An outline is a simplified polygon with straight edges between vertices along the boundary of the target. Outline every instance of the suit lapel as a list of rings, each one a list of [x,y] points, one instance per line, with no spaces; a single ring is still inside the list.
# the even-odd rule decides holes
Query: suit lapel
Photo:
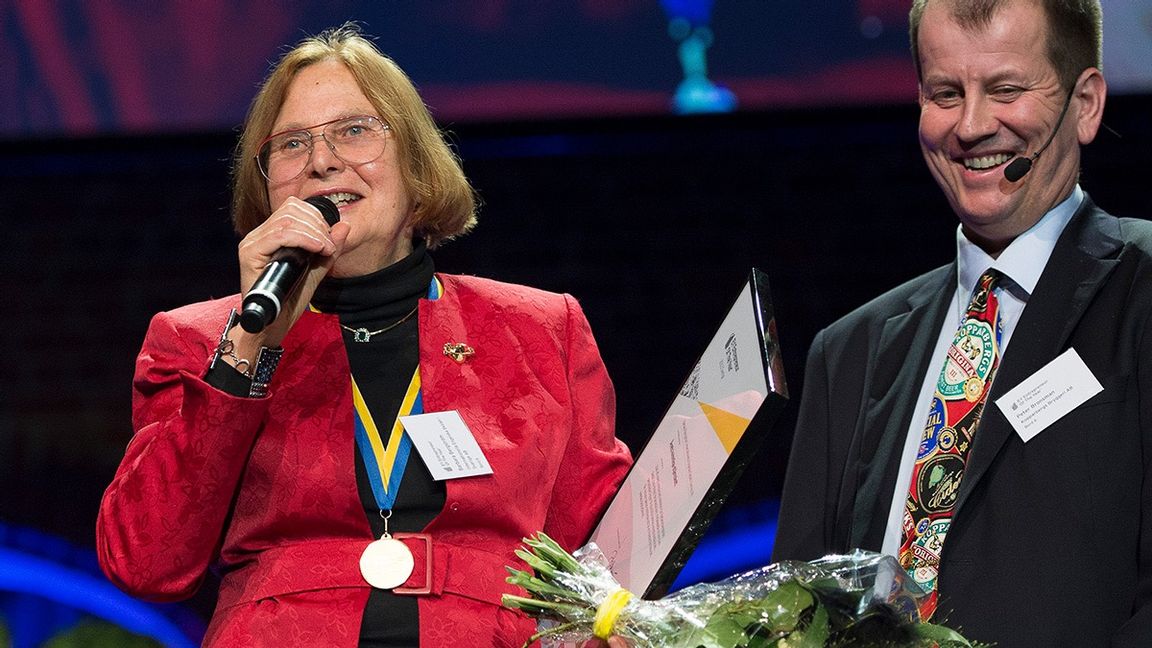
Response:
[[[467,419],[477,395],[483,393],[480,380],[470,362],[460,363],[449,358],[444,351],[444,344],[469,341],[465,310],[466,306],[453,276],[437,273],[444,290],[437,300],[420,299],[419,305],[419,361],[424,411],[428,413],[457,410]],[[467,494],[473,482],[469,480],[450,479],[444,482],[448,500],[453,501],[474,497]],[[435,528],[439,519],[439,515],[425,528],[425,532]]]
[[[452,275],[437,275],[445,289],[438,300],[421,299],[419,305],[419,323],[420,368],[425,412],[443,411],[451,406],[459,410],[462,403],[471,402],[469,396],[479,393],[481,384],[472,364],[453,361],[444,351],[445,344],[469,341],[465,310],[467,305],[462,303],[460,292]]]
[[[856,473],[842,483],[856,489],[848,547],[881,548],[893,495],[893,488],[911,418],[927,414],[914,411],[922,380],[929,366],[941,323],[954,291],[956,267],[954,263],[934,271],[908,300],[908,310],[888,318],[882,327],[879,340],[868,359],[869,393],[858,440]]]
[[[1013,333],[1010,344],[1001,360],[965,470],[955,508],[958,513],[1015,430],[995,404],[996,399],[1047,364],[1065,349],[1069,337],[1085,312],[1086,308],[1117,264],[1116,254],[1121,247],[1118,220],[1098,210],[1087,197],[1060,237]]]

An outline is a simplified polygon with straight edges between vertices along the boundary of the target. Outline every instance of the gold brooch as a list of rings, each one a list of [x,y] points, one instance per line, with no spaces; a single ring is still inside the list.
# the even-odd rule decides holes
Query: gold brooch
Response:
[[[443,349],[443,353],[457,362],[462,363],[473,356],[475,352],[473,348],[463,343],[445,343]]]

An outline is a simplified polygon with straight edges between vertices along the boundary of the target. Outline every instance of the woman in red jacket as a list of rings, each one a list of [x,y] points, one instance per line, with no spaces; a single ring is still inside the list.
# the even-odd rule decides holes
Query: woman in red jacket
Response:
[[[204,641],[208,646],[519,646],[535,627],[531,621],[499,606],[506,572],[522,537],[541,529],[571,549],[583,543],[630,465],[628,450],[613,436],[614,392],[585,318],[572,297],[481,279],[435,273],[428,249],[467,231],[475,221],[474,193],[405,73],[348,24],[301,42],[277,64],[253,101],[234,161],[234,222],[243,239],[239,246],[241,294],[247,293],[280,248],[301,248],[313,256],[298,290],[283,302],[280,317],[257,334],[235,325],[240,295],[180,308],[154,317],[138,359],[133,404],[135,435],[101,505],[97,538],[100,562],[111,581],[138,597],[169,602],[193,595],[210,567],[222,576],[218,604]],[[456,411],[492,468],[491,474],[436,481],[399,421],[402,415]],[[330,227],[309,200],[323,195],[338,206],[340,221]]]

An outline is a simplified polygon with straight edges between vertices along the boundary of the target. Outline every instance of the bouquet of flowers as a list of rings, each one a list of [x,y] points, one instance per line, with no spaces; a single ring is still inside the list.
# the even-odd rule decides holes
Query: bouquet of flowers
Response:
[[[656,601],[640,600],[619,586],[612,576],[604,557],[593,543],[571,555],[543,533],[523,540],[528,548],[516,552],[532,569],[532,573],[509,567],[508,582],[526,589],[528,597],[504,595],[504,606],[519,609],[541,621],[544,628],[524,644],[543,639],[554,642],[579,642],[595,636],[604,639],[617,634],[637,646],[660,648],[717,648],[934,647],[949,648],[974,646],[960,634],[943,626],[921,622],[915,604],[923,594],[892,557],[860,551],[809,562],[781,562],[737,575],[720,582],[695,585]]]

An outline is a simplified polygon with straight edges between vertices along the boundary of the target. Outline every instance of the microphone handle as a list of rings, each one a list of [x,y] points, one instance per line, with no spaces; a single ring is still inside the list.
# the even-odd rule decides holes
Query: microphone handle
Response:
[[[310,254],[299,248],[282,248],[275,254],[273,259],[265,268],[244,298],[240,321],[242,328],[249,333],[259,333],[276,319],[282,307],[281,298],[276,289],[277,285],[289,287],[283,294],[290,295],[302,279],[309,262]]]

